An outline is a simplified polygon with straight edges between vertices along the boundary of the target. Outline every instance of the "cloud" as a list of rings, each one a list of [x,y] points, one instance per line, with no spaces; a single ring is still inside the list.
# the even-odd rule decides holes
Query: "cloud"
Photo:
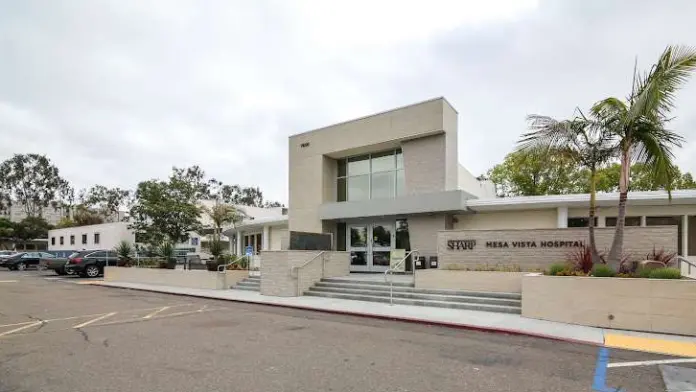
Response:
[[[690,20],[696,5],[687,1],[666,3],[657,8],[650,2],[442,1],[415,2],[393,1],[212,1],[146,0],[133,1],[99,0],[63,2],[0,0],[0,53],[0,160],[19,152],[47,153],[74,184],[81,188],[96,183],[133,188],[138,181],[168,175],[171,166],[201,165],[210,175],[225,182],[260,186],[268,199],[287,201],[287,135],[441,95],[446,96],[460,112],[460,161],[476,174],[500,161],[525,129],[524,117],[531,112],[568,117],[576,106],[586,107],[607,95],[624,96],[628,90],[634,58],[647,67],[667,44],[694,41]],[[674,128],[692,140],[696,121],[688,109],[696,103],[695,79],[680,93]],[[693,145],[678,151],[679,163],[687,170],[696,171]]]

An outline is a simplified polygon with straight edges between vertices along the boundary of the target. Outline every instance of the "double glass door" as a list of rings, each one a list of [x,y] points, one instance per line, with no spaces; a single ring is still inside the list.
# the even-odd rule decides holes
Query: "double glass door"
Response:
[[[361,223],[359,224],[349,224],[347,232],[347,241],[348,249],[351,254],[351,271],[370,272],[383,272],[389,268],[390,260],[390,253],[394,246],[395,240],[395,223]]]

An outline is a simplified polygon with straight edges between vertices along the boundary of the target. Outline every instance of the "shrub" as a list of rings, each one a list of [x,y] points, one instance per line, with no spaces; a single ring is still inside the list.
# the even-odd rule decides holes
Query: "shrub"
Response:
[[[650,277],[650,274],[652,270],[653,269],[640,267],[640,268],[637,269],[635,273],[639,278],[646,278],[646,279]]]
[[[554,276],[559,276],[559,272],[560,274],[561,272],[569,269],[567,265],[566,264],[556,263],[557,264],[552,264],[549,268],[547,272],[547,275]]]
[[[596,277],[613,277],[615,276],[615,272],[610,266],[603,264],[598,264],[593,267],[592,275]]]
[[[635,273],[638,267],[638,262],[630,260],[630,255],[624,253],[621,257],[619,264],[618,272],[622,274],[631,274]]]
[[[662,247],[658,252],[654,247],[651,253],[646,254],[646,260],[650,260],[657,261],[661,263],[666,267],[674,260],[677,254],[676,252],[671,253],[666,251]]]
[[[127,241],[123,240],[114,248],[114,250],[118,257],[119,261],[119,265],[131,266],[131,263],[134,250],[131,244]]]
[[[580,270],[586,273],[590,272],[593,268],[592,255],[592,251],[590,246],[586,246],[576,249],[567,254],[567,260],[576,268],[574,269]],[[603,253],[599,252],[598,251],[601,263],[605,263]]]
[[[666,267],[667,268],[660,268],[651,270],[649,274],[649,278],[654,279],[681,279],[681,273],[679,269]]]

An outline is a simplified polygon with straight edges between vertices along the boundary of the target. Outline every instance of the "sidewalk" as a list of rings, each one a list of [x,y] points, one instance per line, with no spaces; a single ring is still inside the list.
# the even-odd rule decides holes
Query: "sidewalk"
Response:
[[[475,330],[523,335],[591,345],[604,345],[606,337],[608,345],[613,347],[668,354],[689,356],[692,351],[696,357],[696,338],[672,335],[615,330],[575,325],[527,318],[518,315],[476,311],[378,303],[305,296],[297,297],[281,297],[263,296],[257,292],[238,290],[193,289],[159,285],[113,282],[94,282],[95,285],[216,299],[327,312],[340,314],[414,322]],[[678,348],[676,352],[672,349],[676,344]],[[643,344],[635,342],[647,342]]]

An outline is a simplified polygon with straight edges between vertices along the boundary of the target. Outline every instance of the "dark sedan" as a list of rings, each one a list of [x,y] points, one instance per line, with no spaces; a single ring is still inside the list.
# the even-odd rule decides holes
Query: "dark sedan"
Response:
[[[65,268],[70,256],[78,254],[72,250],[71,252],[49,252],[53,255],[50,257],[42,258],[40,262],[41,266],[48,270],[53,270],[59,275],[66,275],[70,273]]]
[[[35,252],[20,252],[11,256],[7,258],[2,259],[2,266],[3,266],[11,270],[16,270],[23,271],[30,267],[39,267],[42,258],[55,258],[52,254],[37,251]]]

